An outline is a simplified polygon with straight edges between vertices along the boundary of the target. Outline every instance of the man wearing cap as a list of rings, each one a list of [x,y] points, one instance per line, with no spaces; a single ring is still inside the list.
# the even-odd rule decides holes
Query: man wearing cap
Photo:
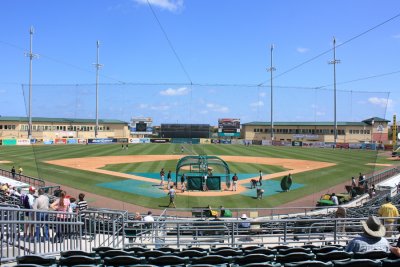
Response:
[[[386,199],[386,203],[381,206],[378,211],[378,215],[381,217],[398,217],[399,215],[398,209],[391,203],[391,197],[387,195]],[[386,230],[386,237],[391,237],[394,229],[394,223],[395,219],[393,218],[387,218],[389,219],[384,219],[384,223]]]
[[[374,250],[381,250],[386,252],[390,252],[390,245],[386,238],[384,237],[386,232],[385,228],[377,217],[373,216],[369,216],[369,218],[365,221],[361,221],[364,232],[361,236],[357,237],[350,241],[346,248],[346,252],[364,252]]]
[[[242,222],[240,222],[238,227],[241,228],[250,228],[250,222],[246,219],[248,219],[246,214],[242,214],[241,218]]]

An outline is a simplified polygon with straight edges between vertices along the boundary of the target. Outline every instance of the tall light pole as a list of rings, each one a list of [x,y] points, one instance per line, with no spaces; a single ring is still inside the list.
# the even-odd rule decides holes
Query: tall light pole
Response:
[[[336,85],[336,64],[340,63],[340,60],[337,60],[336,57],[336,51],[335,53],[336,47],[336,41],[334,36],[333,39],[333,60],[328,62],[330,63],[328,64],[333,64],[334,85],[334,144],[336,148],[337,138],[337,124],[336,107]]]
[[[34,29],[32,25],[30,28],[30,52],[24,55],[30,58],[29,75],[29,87],[28,106],[28,115],[29,119],[28,126],[28,138],[31,139],[32,137],[32,110],[31,106],[32,102],[32,62],[34,58],[37,58],[37,55],[32,53],[32,48]]]
[[[271,124],[271,142],[274,141],[274,130],[273,111],[273,71],[277,70],[273,67],[273,53],[274,45],[272,44],[270,48],[270,68],[269,68],[266,70],[270,72],[270,88],[271,92],[270,105],[271,111],[270,109],[271,120],[270,118]]]
[[[97,59],[95,65],[94,63],[96,70],[96,119],[95,134],[95,138],[99,137],[98,136],[98,130],[99,126],[98,119],[98,89],[99,73],[99,69],[104,65],[100,64],[99,63],[99,49],[100,43],[101,42],[97,41]]]

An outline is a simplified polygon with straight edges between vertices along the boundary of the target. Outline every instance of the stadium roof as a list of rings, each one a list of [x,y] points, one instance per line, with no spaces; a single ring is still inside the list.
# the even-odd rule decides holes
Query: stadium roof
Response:
[[[96,123],[96,119],[90,119],[68,118],[54,118],[36,117],[32,117],[32,122],[54,123]],[[27,117],[5,116],[0,116],[0,122],[28,122],[29,118]],[[120,120],[110,119],[98,119],[99,123],[106,124],[127,124],[129,123]]]

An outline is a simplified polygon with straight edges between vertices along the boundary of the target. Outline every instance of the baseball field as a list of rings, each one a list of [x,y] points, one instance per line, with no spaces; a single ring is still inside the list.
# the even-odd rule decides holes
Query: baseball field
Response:
[[[186,155],[217,155],[228,163],[231,173],[237,173],[239,179],[237,191],[226,190],[205,192],[193,191],[181,193],[178,186],[176,201],[177,207],[184,208],[212,205],[236,208],[247,207],[274,207],[320,191],[327,190],[336,185],[351,180],[352,176],[358,177],[359,173],[368,174],[395,164],[386,153],[378,153],[377,151],[318,148],[253,146],[209,144],[205,145],[185,145],[182,153],[180,144],[130,144],[128,149],[122,149],[120,145],[66,145],[4,146],[0,147],[0,168],[10,170],[12,166],[22,166],[26,175],[42,178],[47,181],[108,197],[123,202],[130,203],[145,207],[163,209],[168,203],[167,189],[161,186],[159,173],[162,168],[175,172],[177,160]],[[250,180],[259,176],[259,169],[263,174],[263,188],[265,192],[262,200],[256,199],[255,189],[250,189]],[[281,192],[280,179],[290,173],[293,177],[293,184],[290,192]],[[218,173],[217,168],[213,173]]]

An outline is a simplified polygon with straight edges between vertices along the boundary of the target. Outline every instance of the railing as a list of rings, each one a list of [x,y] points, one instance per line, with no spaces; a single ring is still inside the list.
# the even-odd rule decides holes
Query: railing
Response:
[[[371,177],[369,177],[366,179],[369,185],[375,184],[375,185],[383,181],[400,173],[400,168],[396,167],[376,173],[373,173]]]
[[[0,175],[3,176],[22,182],[26,183],[32,186],[34,186],[38,188],[45,186],[45,181],[42,179],[29,176],[22,174],[17,174],[17,173],[13,175],[11,172],[6,170],[0,169]]]
[[[65,213],[53,211],[41,211],[29,209],[20,209],[14,205],[5,204],[0,206],[0,227],[1,231],[0,240],[0,262],[14,261],[17,256],[33,254],[56,254],[61,251],[74,250],[78,250],[91,251],[93,247],[110,246],[117,248],[122,248],[125,243],[125,232],[124,227],[127,220],[126,212],[103,210],[87,210],[80,215],[72,213]]]

